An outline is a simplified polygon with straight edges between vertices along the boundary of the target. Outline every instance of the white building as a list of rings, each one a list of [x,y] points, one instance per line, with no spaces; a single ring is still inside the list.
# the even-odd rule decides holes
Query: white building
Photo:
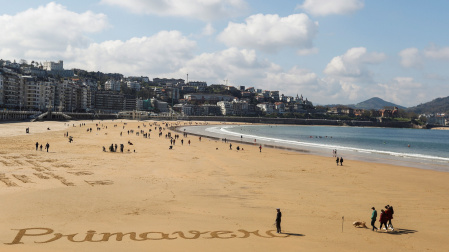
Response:
[[[275,109],[275,108],[274,104],[268,103],[259,103],[261,104],[257,104],[257,108],[258,106],[261,110],[262,111],[266,113],[266,114],[270,114],[274,113]]]
[[[64,61],[60,60],[57,62],[44,62],[43,65],[44,70],[49,71],[63,71],[63,62]]]
[[[127,87],[138,91],[141,89],[141,86],[139,82],[135,81],[127,81]]]
[[[118,80],[110,79],[105,82],[105,90],[120,91],[120,81]]]
[[[219,101],[221,102],[217,102],[217,106],[219,106],[221,111],[222,115],[232,115],[233,110],[232,109],[232,102],[226,101]]]
[[[224,101],[217,102],[217,106],[220,107],[220,108],[222,115],[244,115],[248,114],[249,110],[249,106],[247,102],[245,101],[233,100],[232,102]]]

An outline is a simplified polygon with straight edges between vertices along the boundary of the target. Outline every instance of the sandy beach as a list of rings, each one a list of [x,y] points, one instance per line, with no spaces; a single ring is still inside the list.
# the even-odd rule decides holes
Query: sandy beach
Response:
[[[262,148],[261,153],[257,145],[243,145],[234,143],[231,151],[229,143],[191,135],[184,137],[182,133],[169,130],[164,122],[116,120],[112,121],[96,121],[0,123],[0,220],[0,251],[325,251],[447,251],[446,235],[449,228],[449,173],[383,164],[369,163],[345,159],[344,166],[336,166],[334,157],[322,157],[280,149]],[[375,206],[379,213],[388,204],[394,206],[394,231],[373,232],[370,228],[371,207]],[[276,207],[282,210],[282,234],[275,233]],[[170,139],[164,136],[170,134],[180,136],[170,150]],[[364,221],[369,228],[354,228],[353,221]],[[118,144],[118,152],[108,151],[111,144]],[[42,151],[35,147],[36,142],[43,145]],[[120,153],[120,144],[124,144],[124,152]],[[74,139],[70,144],[66,133]],[[47,142],[50,146],[49,151],[44,150]],[[142,133],[149,133],[149,137],[144,137]],[[172,126],[177,122],[166,122]],[[27,127],[31,133],[24,133]],[[159,137],[159,127],[163,128]]]

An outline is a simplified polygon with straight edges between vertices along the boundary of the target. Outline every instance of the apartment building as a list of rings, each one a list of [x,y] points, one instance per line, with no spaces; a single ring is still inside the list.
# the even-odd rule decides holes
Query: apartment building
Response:
[[[271,114],[275,112],[275,108],[274,104],[270,103],[259,103],[261,104],[257,104],[257,106],[259,109],[267,114]]]
[[[96,110],[100,110],[106,112],[117,112],[123,110],[124,98],[123,94],[118,93],[113,91],[97,91],[97,93],[95,97],[95,108]]]
[[[105,82],[104,90],[105,88],[105,90],[118,91],[119,93],[121,86],[121,82],[118,80],[110,79]]]
[[[22,100],[23,98],[23,104],[22,104],[24,109],[33,110],[37,110],[41,109],[41,105],[40,100],[41,95],[40,92],[41,92],[40,83],[35,77],[29,76],[22,76],[23,86],[23,88],[24,86]]]
[[[0,71],[0,106],[3,106],[3,94],[4,96],[3,88],[4,90],[3,81],[3,75]]]
[[[21,97],[21,92],[22,82],[19,77],[18,75],[10,73],[4,73],[3,76],[3,106],[7,108],[21,108],[22,104]]]
[[[197,93],[193,94],[188,94],[184,95],[184,99],[188,101],[207,101],[215,103],[219,101],[231,101],[235,98],[232,96],[228,95],[210,94],[206,94]]]
[[[126,83],[128,88],[130,88],[134,90],[139,91],[141,88],[141,84],[139,82],[135,81],[127,81]]]

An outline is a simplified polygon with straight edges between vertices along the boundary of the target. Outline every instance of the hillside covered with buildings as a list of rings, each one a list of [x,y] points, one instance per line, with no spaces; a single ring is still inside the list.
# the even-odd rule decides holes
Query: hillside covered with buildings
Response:
[[[182,79],[152,78],[141,76],[124,76],[118,73],[89,72],[81,69],[65,70],[62,61],[54,62],[28,62],[22,59],[19,63],[6,60],[0,60],[0,107],[3,111],[8,110],[47,111],[88,113],[123,113],[123,111],[140,111],[154,115],[209,116],[243,116],[248,117],[259,116],[282,118],[335,119],[358,120],[394,120],[400,118],[418,119],[417,115],[395,107],[387,107],[380,109],[359,109],[341,105],[329,107],[316,106],[301,94],[288,95],[282,94],[275,90],[265,90],[254,87],[240,86],[236,87],[223,84],[208,84],[203,81],[190,81]],[[446,124],[445,120],[439,120],[439,124]]]

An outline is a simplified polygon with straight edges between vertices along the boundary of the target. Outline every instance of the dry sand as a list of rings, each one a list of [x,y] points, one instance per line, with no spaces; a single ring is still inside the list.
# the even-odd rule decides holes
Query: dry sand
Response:
[[[169,150],[170,141],[164,137],[169,131],[165,129],[161,138],[150,122],[122,121],[100,121],[100,131],[96,131],[95,121],[79,122],[4,123],[0,125],[0,251],[321,251],[448,251],[447,233],[449,229],[449,173],[439,172],[412,168],[345,160],[344,166],[336,166],[333,157],[320,157],[277,149],[263,148],[261,154],[257,146],[241,145],[245,150],[229,150],[229,144],[189,135],[181,146],[182,133],[171,132],[180,135],[173,149]],[[352,227],[352,221],[365,221],[369,228],[372,205],[380,211],[387,203],[394,206],[394,232],[373,232],[369,229]],[[111,143],[125,144],[125,153],[102,152],[102,146],[108,148]],[[275,234],[274,222],[278,206],[283,214],[281,235]],[[148,132],[151,127],[151,138],[127,134],[128,130]],[[50,145],[49,152],[35,150],[35,141]],[[74,143],[68,142],[65,132],[74,137]],[[30,127],[30,134],[25,134],[25,127]],[[86,128],[93,128],[89,134]]]

